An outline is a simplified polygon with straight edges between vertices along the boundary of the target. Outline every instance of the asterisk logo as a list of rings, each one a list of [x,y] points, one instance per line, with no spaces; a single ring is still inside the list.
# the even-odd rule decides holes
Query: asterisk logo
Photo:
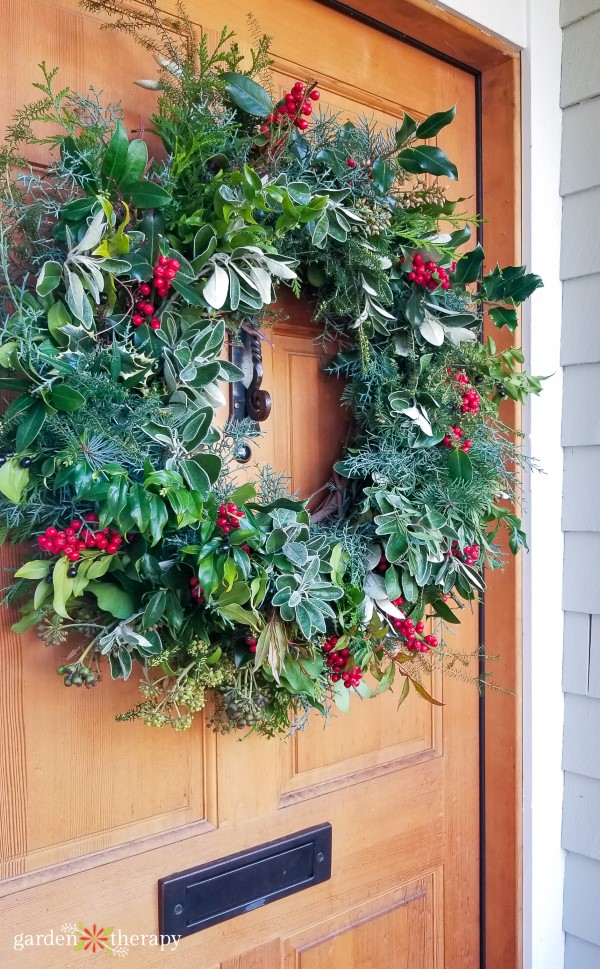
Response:
[[[79,939],[74,948],[77,950],[82,950],[94,953],[103,951],[108,954],[112,954],[111,938],[113,931],[112,927],[100,928],[94,923],[91,928],[85,927],[79,922],[78,929]]]

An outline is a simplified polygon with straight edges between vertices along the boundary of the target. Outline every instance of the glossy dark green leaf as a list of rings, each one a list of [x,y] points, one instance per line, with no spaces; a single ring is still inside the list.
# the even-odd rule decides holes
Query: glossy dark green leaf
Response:
[[[192,285],[176,277],[173,281],[173,289],[181,295],[191,306],[205,306],[206,302],[203,296],[201,288],[196,285]]]
[[[454,106],[446,111],[434,113],[419,124],[416,133],[417,138],[428,139],[436,136],[441,130],[452,122],[456,115],[456,106]]]
[[[434,146],[421,145],[405,149],[398,154],[397,161],[405,171],[414,174],[428,173],[437,176],[444,176],[454,179],[458,179],[458,170],[441,149]]]
[[[161,186],[151,181],[145,180],[140,180],[122,187],[125,198],[132,203],[135,208],[145,209],[161,207],[169,203],[171,197],[167,191]]]
[[[262,86],[247,76],[236,72],[223,72],[220,77],[231,100],[235,106],[254,117],[265,117],[273,112],[273,105],[270,96]]]
[[[464,254],[458,261],[455,269],[451,276],[453,284],[457,286],[463,286],[475,282],[479,278],[485,255],[481,245],[478,244],[474,249]]]
[[[164,218],[161,212],[157,212],[149,210],[144,212],[139,222],[139,228],[144,234],[145,238],[143,248],[143,252],[145,257],[148,261],[150,272],[151,270],[151,265],[154,265],[159,254],[160,240],[165,227]]]
[[[209,477],[197,461],[197,460],[182,460],[179,465],[190,488],[203,496],[207,496],[210,490],[210,482]]]
[[[165,590],[161,590],[152,596],[147,605],[142,618],[142,623],[145,629],[155,625],[162,617],[166,607],[167,601],[167,595]]]
[[[518,317],[515,309],[507,307],[494,307],[489,312],[490,317],[493,321],[496,327],[501,328],[505,326],[509,329],[511,333],[517,329],[518,325]]]
[[[453,448],[448,455],[448,468],[451,477],[457,480],[461,480],[465,482],[470,482],[473,477],[473,466],[469,455],[464,451],[459,448]]]
[[[128,143],[127,153],[124,170],[120,178],[121,184],[130,184],[138,181],[143,175],[147,166],[148,160],[148,151],[146,143],[141,139],[135,139]]]
[[[76,411],[85,404],[85,397],[78,391],[67,384],[53,384],[50,396],[50,401],[53,407],[60,411],[70,413]]]
[[[414,120],[411,116],[405,113],[400,127],[395,134],[395,139],[397,147],[402,148],[415,134],[418,127],[418,122]]]
[[[47,415],[47,408],[43,401],[37,401],[25,411],[20,421],[16,436],[16,449],[19,451],[24,451],[32,445],[40,432],[45,422]]]
[[[117,122],[115,129],[105,153],[101,167],[101,175],[104,184],[111,182],[119,183],[125,172],[129,142],[127,135],[121,123]]]
[[[380,158],[377,158],[372,166],[373,184],[379,193],[383,195],[387,194],[392,187],[395,177],[394,170]]]

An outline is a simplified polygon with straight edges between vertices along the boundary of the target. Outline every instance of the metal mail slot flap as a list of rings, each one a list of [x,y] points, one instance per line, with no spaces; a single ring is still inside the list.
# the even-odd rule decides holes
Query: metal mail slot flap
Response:
[[[332,831],[330,823],[326,823],[280,839],[159,880],[159,921],[161,935],[185,936],[326,880],[331,877],[331,853]]]

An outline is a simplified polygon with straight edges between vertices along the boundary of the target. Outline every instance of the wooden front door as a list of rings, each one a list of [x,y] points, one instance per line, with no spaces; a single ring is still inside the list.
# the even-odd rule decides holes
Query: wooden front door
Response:
[[[475,688],[450,677],[431,683],[431,691],[446,704],[440,710],[413,696],[397,711],[398,695],[388,694],[372,702],[353,699],[351,717],[335,716],[325,730],[319,721],[286,742],[216,736],[199,723],[185,735],[114,721],[114,714],[136,703],[136,684],[104,682],[97,691],[66,691],[55,673],[59,652],[10,632],[10,616],[1,615],[0,854],[0,952],[5,966],[59,969],[89,957],[55,941],[72,924],[111,926],[136,939],[124,961],[128,969],[151,969],[165,964],[192,969],[443,969],[472,969],[479,964],[478,696]],[[442,134],[441,144],[460,169],[459,193],[474,210],[476,143],[474,76],[311,0],[254,0],[251,8],[262,29],[274,35],[275,83],[284,92],[297,78],[316,77],[324,103],[352,118],[362,111],[385,123],[409,113],[418,118],[457,103],[459,120]],[[333,826],[332,880],[193,935],[165,951],[138,940],[157,933],[157,879],[326,821]],[[38,61],[60,65],[62,81],[81,91],[94,85],[108,101],[123,100],[130,130],[153,111],[153,94],[132,86],[134,78],[153,76],[152,59],[126,36],[100,31],[98,17],[80,12],[76,0],[6,0],[0,48],[6,71],[0,102],[2,127],[15,108],[29,99]],[[321,375],[321,353],[306,322],[307,307],[298,306],[274,334],[274,349],[267,352],[265,384],[275,401],[257,457],[291,473],[293,485],[306,496],[322,485],[337,454],[341,421],[336,382]],[[211,35],[225,21],[247,39],[247,0],[187,0],[192,17]],[[460,649],[468,653],[478,645],[475,612],[461,625]],[[31,161],[47,160],[41,148]]]

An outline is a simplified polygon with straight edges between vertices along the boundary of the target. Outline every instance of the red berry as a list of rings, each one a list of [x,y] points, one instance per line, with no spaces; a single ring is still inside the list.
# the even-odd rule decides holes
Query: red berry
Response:
[[[312,100],[316,101],[320,99],[320,94],[319,90],[315,89],[309,95]]]
[[[107,539],[104,535],[100,535],[95,538],[96,547],[102,550],[106,549],[109,543]]]
[[[114,554],[119,551],[118,550],[118,546],[111,542],[109,542],[106,548],[106,552],[109,554]]]
[[[65,553],[66,553],[69,560],[73,562],[78,561],[80,558],[80,552],[74,549],[67,553],[65,548]]]
[[[146,283],[142,283],[139,287],[139,291],[141,295],[145,296],[149,296],[151,292],[151,286]]]
[[[168,265],[169,260],[168,260],[167,256],[161,254],[158,259],[157,265],[160,267],[164,267]]]
[[[295,122],[297,128],[302,131],[306,130],[308,127],[308,122],[304,119],[299,119],[299,120]]]
[[[138,327],[142,325],[144,321],[142,316],[139,314],[134,314],[132,317],[132,322],[133,326]]]
[[[155,330],[157,330],[161,328],[161,326],[160,322],[157,318],[153,318],[150,322],[150,327]]]
[[[347,162],[348,167],[352,168],[356,167],[356,162],[353,158],[349,158],[348,157]]]
[[[312,114],[312,107],[310,103],[311,102],[305,102],[301,109],[301,113],[306,116],[308,116]]]
[[[45,534],[48,538],[52,538],[56,537],[58,533],[57,529],[53,526],[49,526],[45,531]]]

